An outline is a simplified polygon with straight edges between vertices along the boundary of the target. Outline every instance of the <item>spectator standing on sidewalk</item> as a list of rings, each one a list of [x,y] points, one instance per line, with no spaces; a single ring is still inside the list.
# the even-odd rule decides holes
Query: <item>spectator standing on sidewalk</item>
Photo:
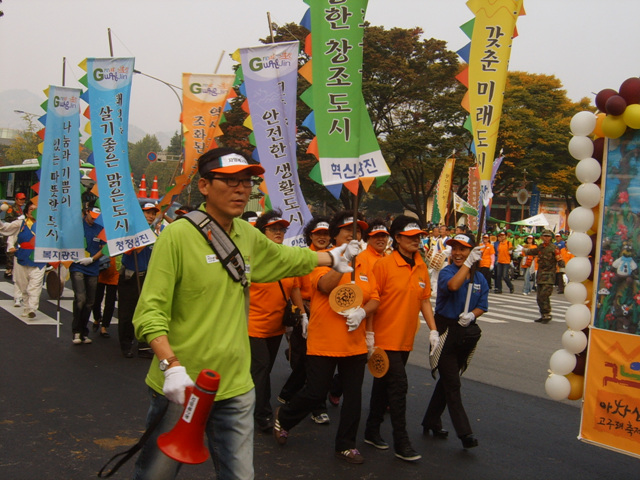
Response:
[[[523,246],[523,251],[519,266],[522,268],[524,278],[523,295],[528,296],[532,290],[532,278],[535,271],[534,256],[527,253],[526,249],[531,248],[536,246],[533,235],[528,235],[525,240],[525,244]]]

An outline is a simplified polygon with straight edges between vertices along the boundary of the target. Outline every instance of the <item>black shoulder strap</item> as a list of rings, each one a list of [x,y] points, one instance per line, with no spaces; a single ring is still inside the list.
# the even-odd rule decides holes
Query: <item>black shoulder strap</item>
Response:
[[[200,210],[194,210],[181,217],[186,219],[196,227],[210,245],[229,274],[235,282],[240,282],[245,289],[248,285],[248,281],[246,277],[244,260],[238,248],[220,225],[207,213]]]

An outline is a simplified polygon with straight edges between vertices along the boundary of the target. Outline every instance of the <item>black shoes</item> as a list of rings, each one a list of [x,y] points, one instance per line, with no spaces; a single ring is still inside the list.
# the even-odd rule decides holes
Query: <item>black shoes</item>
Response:
[[[513,294],[514,292],[514,288],[510,288],[510,293]]]
[[[464,449],[468,449],[473,448],[478,446],[478,441],[474,436],[473,434],[469,434],[459,438],[461,441]]]
[[[449,432],[445,430],[440,427],[436,428],[432,427],[424,427],[423,432],[424,435],[429,435],[429,432],[432,432],[434,438],[445,439],[447,439]]]
[[[421,455],[413,449],[411,445],[407,442],[402,444],[398,447],[396,447],[395,452],[396,457],[408,462],[413,462],[421,459]]]
[[[552,317],[548,316],[543,316],[535,320],[534,321],[536,322],[545,324],[549,323],[552,319]]]
[[[375,447],[376,448],[382,450],[386,450],[390,447],[384,440],[379,433],[372,433],[366,432],[364,438],[364,442]]]

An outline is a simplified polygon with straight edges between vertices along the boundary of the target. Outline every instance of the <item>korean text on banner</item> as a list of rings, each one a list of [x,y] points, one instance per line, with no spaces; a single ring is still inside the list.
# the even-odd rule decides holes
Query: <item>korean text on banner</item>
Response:
[[[313,64],[312,71],[313,85],[312,89],[316,132],[322,181],[324,185],[341,184],[364,177],[385,177],[391,175],[380,150],[362,94],[363,26],[368,0],[352,0],[348,2],[337,2],[330,0],[309,1],[311,13]]]
[[[452,182],[453,170],[455,162],[455,158],[450,158],[445,161],[438,183],[435,197],[436,201],[433,211],[432,221],[435,223],[444,222],[446,217]]]
[[[183,107],[182,118],[184,138],[184,163],[183,170],[191,179],[197,170],[196,161],[200,156],[216,146],[214,138],[227,97],[235,79],[235,75],[201,74],[183,73],[182,79],[183,93]]]
[[[38,230],[35,244],[34,261],[39,262],[75,261],[84,256],[84,243],[81,208],[79,142],[80,89],[50,86],[48,99],[38,204]]]
[[[102,214],[109,253],[114,255],[155,242],[156,237],[149,227],[140,207],[131,181],[128,154],[128,120],[131,84],[134,71],[134,58],[87,58],[87,72],[92,138],[96,174]]]
[[[467,5],[476,15],[471,41],[468,78],[469,108],[477,162],[479,167],[483,202],[487,206],[491,193],[491,175],[501,115],[511,47],[517,19],[522,7],[522,0],[497,0],[490,2],[478,0],[468,0]]]
[[[261,165],[265,170],[264,176],[272,206],[282,210],[283,218],[291,223],[285,238],[285,244],[295,246],[306,246],[303,230],[304,225],[312,219],[300,187],[297,168],[296,145],[296,111],[297,77],[299,42],[288,42],[264,46],[240,49],[245,84],[256,144]]]

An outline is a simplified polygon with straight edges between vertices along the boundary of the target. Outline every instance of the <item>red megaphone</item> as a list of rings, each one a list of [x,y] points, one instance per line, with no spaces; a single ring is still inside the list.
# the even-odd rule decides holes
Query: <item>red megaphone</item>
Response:
[[[172,430],[159,436],[157,442],[161,451],[171,458],[179,462],[187,464],[197,464],[205,462],[209,457],[208,449],[204,445],[204,433],[207,420],[213,404],[220,380],[219,374],[213,370],[203,369],[198,376],[195,387],[188,387],[186,391],[187,398],[182,416]]]

